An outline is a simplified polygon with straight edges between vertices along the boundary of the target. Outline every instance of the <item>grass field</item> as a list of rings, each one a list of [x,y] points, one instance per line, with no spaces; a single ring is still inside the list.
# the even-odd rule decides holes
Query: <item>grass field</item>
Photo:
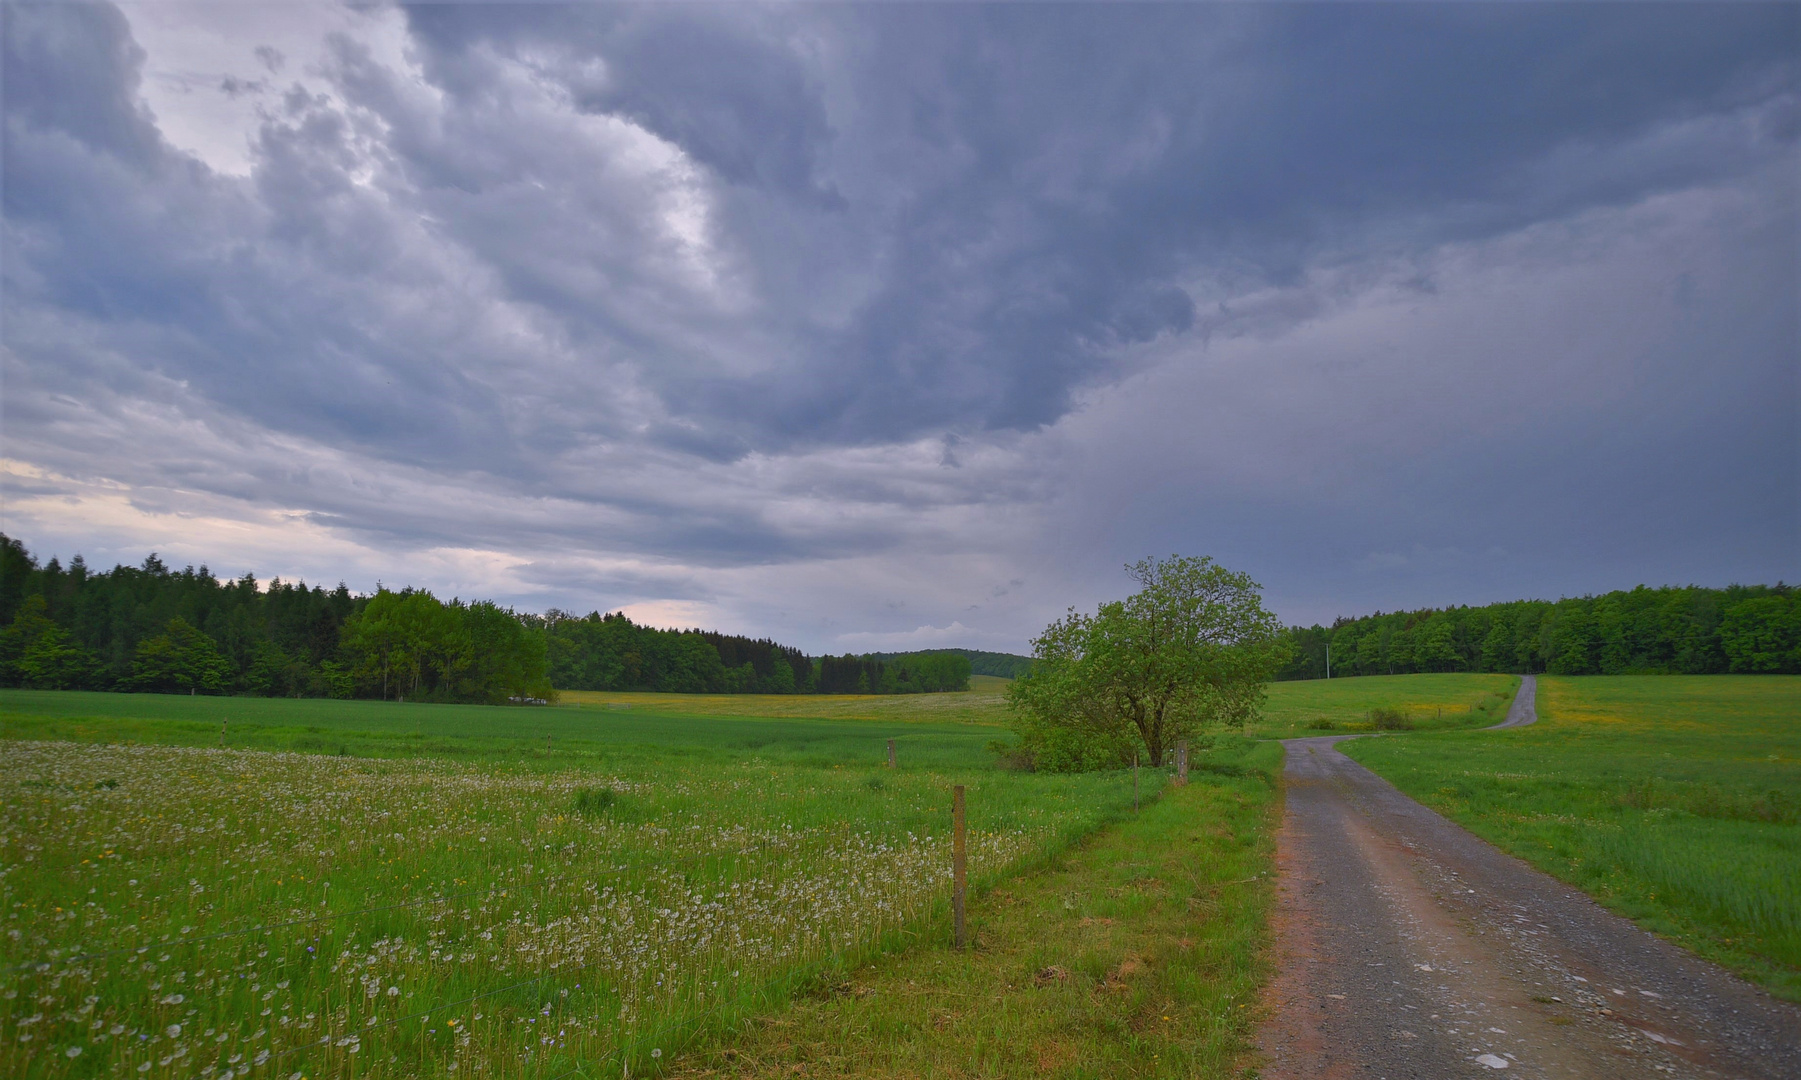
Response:
[[[1479,727],[1502,721],[1518,685],[1518,676],[1495,674],[1414,674],[1393,676],[1369,676],[1275,683],[1271,686],[1261,720],[1249,726],[1251,735],[1279,739],[1346,731],[1373,731],[1368,714],[1377,708],[1395,709],[1406,715],[1416,730]]]
[[[1484,674],[1421,674],[1275,683],[1271,686],[1262,719],[1248,729],[1256,737],[1285,738],[1331,730],[1369,730],[1368,713],[1375,708],[1397,709],[1409,716],[1418,731],[1499,723],[1518,685],[1517,676]],[[968,693],[873,696],[827,695],[685,695],[575,691],[562,692],[563,707],[627,715],[851,720],[898,725],[970,724],[1006,727],[1012,718],[1003,698],[1009,680],[975,675]],[[983,738],[1005,737],[1005,731],[995,731]]]
[[[494,708],[6,691],[0,694],[0,901],[8,915],[0,947],[0,1074],[9,1076],[398,1075],[553,1077],[570,1067],[653,1070],[686,1041],[776,1008],[791,988],[940,932],[947,891],[949,785],[969,786],[972,872],[984,883],[1040,861],[1130,807],[1127,776],[1038,777],[994,769],[987,726],[836,719],[753,719],[607,708]],[[878,766],[890,731],[902,742],[902,769]],[[1146,771],[1147,797],[1163,778]]]
[[[709,1042],[677,1065],[678,1076],[1008,1077],[1240,1076],[1247,1062],[1256,997],[1264,972],[1274,818],[1279,809],[1273,777],[1282,761],[1276,745],[1238,743],[1225,748],[1232,770],[1205,774],[1045,866],[1005,882],[970,909],[976,947],[963,953],[940,948],[889,956],[800,1000],[790,1012],[761,1019],[746,1034]]]
[[[902,767],[957,768],[986,766],[993,759],[984,744],[1007,733],[992,727],[936,718],[931,698],[973,697],[998,702],[996,690],[962,695],[905,695],[886,699],[806,697],[621,694],[593,704],[543,707],[501,707],[381,702],[0,690],[0,737],[116,742],[122,741],[218,747],[223,726],[226,746],[377,757],[422,756],[477,760],[580,764],[681,759],[728,762],[755,756],[794,764],[839,765],[877,764],[885,760],[886,739],[895,737]],[[873,699],[902,703],[887,718],[832,717],[827,703],[844,700],[854,709]],[[793,701],[812,704],[819,715],[787,718],[759,715],[755,710]]]
[[[656,1071],[697,1038],[723,1063],[724,1037],[749,1017],[778,1015],[788,992],[902,950],[857,978],[892,1007],[854,1055],[866,1058],[881,1041],[890,1071],[1069,1072],[1216,1071],[1243,1051],[1241,1005],[1257,976],[1266,865],[1275,746],[1227,736],[1213,741],[1178,809],[1154,808],[1054,869],[1015,881],[977,908],[984,949],[949,957],[942,946],[949,784],[969,785],[974,870],[984,883],[1035,865],[1125,812],[1131,789],[1125,776],[1045,777],[1000,771],[986,743],[1005,734],[1004,680],[980,679],[970,693],[887,698],[571,694],[560,707],[514,708],[332,701],[0,691],[0,900],[10,917],[0,956],[0,1071],[9,1076],[390,1075],[553,1077],[571,1067]],[[1512,687],[1507,678],[1412,676],[1276,686],[1264,732],[1356,723],[1374,706],[1402,707],[1426,726],[1485,722]],[[742,1061],[779,1059],[843,1040],[831,1025],[869,1015],[830,998],[811,999],[784,1024],[815,1025],[816,1045],[794,1031]],[[938,1010],[895,979],[956,994],[993,993],[1001,1010]],[[1015,1038],[1058,1048],[1044,1060],[1004,1049]],[[896,739],[901,768],[882,768],[887,738]],[[1163,780],[1146,770],[1147,800]]]
[[[1784,998],[1801,1001],[1801,678],[1789,676],[1623,677],[1539,678],[1538,725],[1499,732],[1461,732],[1351,741],[1341,748],[1414,797],[1646,926],[1762,983]]]
[[[595,691],[562,691],[559,696],[563,707],[598,708],[664,715],[848,720],[910,724],[925,723],[950,723],[1004,725],[1010,720],[1003,694],[1009,679],[975,675],[969,692],[896,695],[686,695]]]
[[[381,702],[0,690],[0,737],[219,746],[222,724],[226,746],[377,757],[418,756],[572,764],[642,760],[730,760],[750,754],[797,764],[876,764],[885,759],[886,740],[894,737],[903,767],[978,768],[990,762],[989,741],[1011,738],[1003,693],[1008,680],[976,675],[970,692],[914,695],[690,695],[569,691],[557,707],[511,708]],[[1504,715],[1518,679],[1500,675],[1406,675],[1279,683],[1271,688],[1262,721],[1248,730],[1255,737],[1284,738],[1330,730],[1362,730],[1372,707],[1400,708],[1422,729],[1495,723]]]

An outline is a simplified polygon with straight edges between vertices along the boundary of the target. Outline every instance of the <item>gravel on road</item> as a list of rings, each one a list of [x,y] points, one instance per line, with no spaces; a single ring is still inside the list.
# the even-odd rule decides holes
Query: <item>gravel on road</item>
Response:
[[[1334,748],[1343,735],[1286,740],[1284,823],[1279,842],[1278,970],[1266,1001],[1270,1017],[1260,1033],[1265,1078],[1432,1078],[1507,1075],[1608,1080],[1627,1077],[1717,1077],[1781,1080],[1801,1078],[1801,1011],[1605,910],[1589,897],[1500,851],[1408,797]],[[1534,722],[1533,679],[1526,678],[1502,728]]]

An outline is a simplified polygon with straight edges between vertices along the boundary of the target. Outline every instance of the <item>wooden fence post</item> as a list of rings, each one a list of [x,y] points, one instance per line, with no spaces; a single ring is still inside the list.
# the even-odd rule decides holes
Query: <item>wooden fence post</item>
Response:
[[[887,767],[892,768],[896,768],[896,747],[894,739],[887,739]]]
[[[1134,754],[1133,778],[1134,808],[1136,813],[1140,807],[1139,796],[1139,754],[1136,750]]]
[[[1177,774],[1176,781],[1178,785],[1186,785],[1188,776],[1188,744],[1186,739],[1180,739],[1177,744],[1176,753]]]
[[[967,946],[966,907],[966,888],[967,884],[965,788],[962,784],[953,787],[953,912],[955,943],[957,948],[961,949]]]

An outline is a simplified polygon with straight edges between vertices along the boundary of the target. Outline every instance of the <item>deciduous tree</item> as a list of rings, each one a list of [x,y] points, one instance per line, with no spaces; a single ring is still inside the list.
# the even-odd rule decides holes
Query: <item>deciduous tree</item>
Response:
[[[1125,600],[1104,604],[1091,616],[1071,611],[1034,641],[1035,667],[1009,687],[1009,703],[1014,709],[1025,750],[1045,769],[1081,769],[1128,763],[1133,750],[1142,750],[1151,765],[1161,765],[1177,739],[1215,725],[1240,726],[1258,712],[1266,685],[1286,658],[1287,647],[1279,621],[1261,605],[1260,587],[1246,575],[1227,570],[1209,558],[1173,556],[1166,560],[1146,559],[1126,568],[1141,589]]]

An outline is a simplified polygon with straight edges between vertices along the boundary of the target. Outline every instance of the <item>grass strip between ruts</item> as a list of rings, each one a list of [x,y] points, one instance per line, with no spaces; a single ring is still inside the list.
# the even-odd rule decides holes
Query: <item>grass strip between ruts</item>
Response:
[[[1171,788],[1141,812],[971,901],[972,949],[950,949],[947,926],[932,928],[941,941],[878,961],[840,979],[824,981],[785,1012],[755,1020],[738,1033],[701,1044],[673,1065],[677,1076],[1235,1076],[1250,1071],[1256,995],[1266,972],[1280,746],[1264,743],[1224,773],[1199,773],[1187,788]]]

